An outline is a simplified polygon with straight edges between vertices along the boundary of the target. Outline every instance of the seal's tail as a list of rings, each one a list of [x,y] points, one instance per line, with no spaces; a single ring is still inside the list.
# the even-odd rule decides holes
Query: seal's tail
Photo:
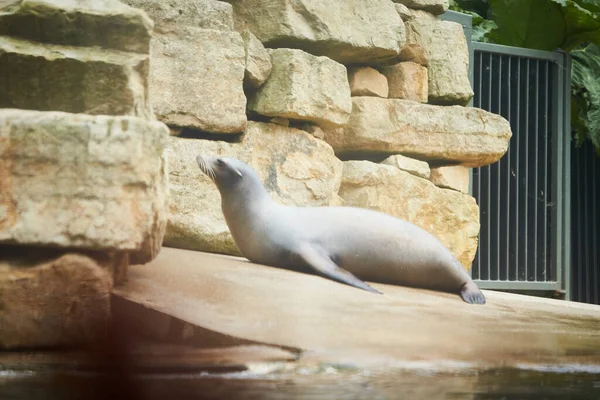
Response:
[[[466,302],[470,304],[485,304],[486,300],[484,295],[478,287],[473,281],[467,281],[462,287],[460,291],[460,295],[462,299]]]

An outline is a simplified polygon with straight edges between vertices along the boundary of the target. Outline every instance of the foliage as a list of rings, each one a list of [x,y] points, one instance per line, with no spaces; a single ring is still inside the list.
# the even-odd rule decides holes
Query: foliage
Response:
[[[600,149],[600,46],[592,44],[583,49],[571,52],[573,61],[572,66],[572,86],[573,92],[572,111],[572,124],[578,144],[581,145],[587,135],[597,150]]]
[[[600,1],[596,0],[451,0],[451,9],[473,15],[473,40],[534,49],[551,50],[561,49],[572,54],[572,126],[578,144],[582,144],[585,139],[589,139],[600,153]]]

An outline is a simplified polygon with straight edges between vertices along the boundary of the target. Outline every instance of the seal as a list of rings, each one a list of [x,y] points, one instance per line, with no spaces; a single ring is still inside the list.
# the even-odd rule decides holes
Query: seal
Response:
[[[198,155],[196,160],[200,168],[216,185],[221,195],[222,211],[233,238],[242,255],[255,263],[300,271],[312,271],[341,282],[375,293],[380,293],[362,280],[457,293],[468,304],[485,304],[485,297],[457,259],[435,236],[409,222],[374,210],[352,207],[300,207],[286,206],[276,202],[269,195],[259,177],[251,167],[237,159]]]

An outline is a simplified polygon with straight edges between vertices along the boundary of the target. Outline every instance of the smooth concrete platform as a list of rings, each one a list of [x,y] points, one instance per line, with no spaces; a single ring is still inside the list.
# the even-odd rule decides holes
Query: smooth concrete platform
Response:
[[[321,277],[253,264],[244,259],[163,247],[157,259],[149,264],[130,267],[128,281],[113,291],[113,311],[118,322],[152,339],[204,347],[247,345],[269,345],[295,352],[305,361],[324,363],[350,363],[356,365],[398,366],[417,363],[455,365],[467,365],[478,368],[509,367],[527,365],[600,365],[600,306],[489,291],[484,291],[488,304],[481,306],[465,304],[457,295],[381,284],[373,284],[383,295],[372,294]]]

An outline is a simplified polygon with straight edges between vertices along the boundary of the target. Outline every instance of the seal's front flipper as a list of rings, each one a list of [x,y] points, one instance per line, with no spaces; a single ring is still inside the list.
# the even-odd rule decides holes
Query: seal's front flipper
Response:
[[[305,244],[297,250],[297,255],[309,266],[315,270],[330,278],[370,292],[380,294],[382,293],[373,288],[349,272],[335,264],[330,258],[329,256],[325,255],[313,246],[309,244]]]

